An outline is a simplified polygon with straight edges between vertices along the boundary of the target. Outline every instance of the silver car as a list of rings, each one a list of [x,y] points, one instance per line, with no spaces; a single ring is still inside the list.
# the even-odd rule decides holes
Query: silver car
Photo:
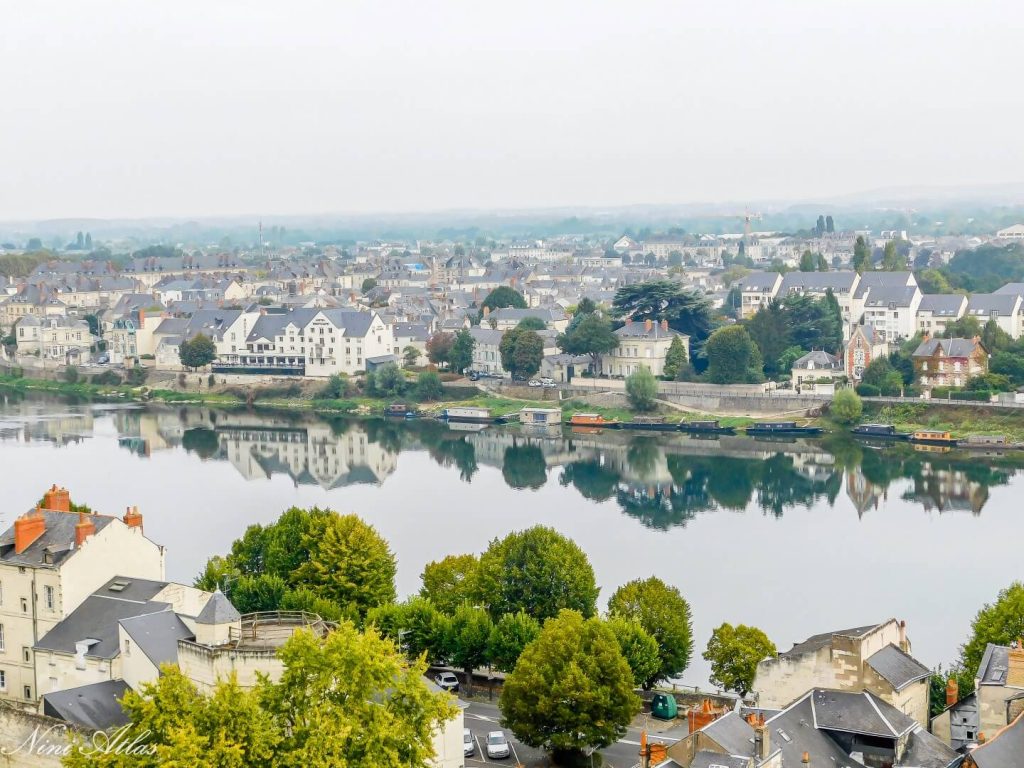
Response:
[[[486,746],[487,757],[493,759],[507,758],[511,755],[510,746],[503,731],[493,731],[488,733],[487,737]]]
[[[464,757],[472,756],[475,752],[475,741],[469,728],[465,728],[463,733],[464,753]]]

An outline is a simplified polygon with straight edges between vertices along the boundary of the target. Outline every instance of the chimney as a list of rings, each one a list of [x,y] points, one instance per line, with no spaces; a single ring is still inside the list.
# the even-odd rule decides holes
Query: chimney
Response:
[[[490,307],[484,305],[483,310],[483,316],[485,317],[489,316],[490,312]]]
[[[46,521],[39,507],[16,519],[14,523],[15,539],[15,554],[21,554],[46,531]]]
[[[42,507],[48,510],[64,512],[71,512],[69,492],[63,488],[59,488],[54,484],[44,495]]]
[[[79,522],[75,525],[76,548],[80,547],[88,537],[94,535],[96,531],[95,526],[90,516],[84,512],[79,512]]]
[[[1008,656],[1008,668],[1006,681],[1006,685],[1012,687],[1024,687],[1024,639],[1017,641],[1014,647],[1010,649]]]
[[[971,338],[972,342],[976,344],[980,342],[981,338],[980,336],[976,335]]]
[[[139,512],[137,506],[127,507],[123,520],[123,521],[127,527],[143,529],[143,517]]]
[[[645,329],[646,333],[651,331],[653,327],[653,323],[652,319],[649,318],[645,320]]]
[[[902,651],[909,654],[909,645],[906,634],[906,624],[905,620],[900,620],[899,625],[899,646]]]
[[[761,718],[760,723],[755,729],[754,743],[755,749],[755,756],[759,762],[766,760],[771,752],[770,731],[764,724],[763,718]]]
[[[802,765],[806,766],[810,766],[810,759],[809,752],[805,751],[802,756],[802,760],[801,761]]]
[[[958,683],[956,679],[951,677],[947,682],[946,691],[946,706],[948,707],[956,704],[959,699],[958,690]]]
[[[663,332],[667,332],[669,330],[668,323],[667,319],[663,319],[660,325],[661,329]]]
[[[632,317],[627,317],[625,323],[627,326],[632,324],[633,320],[632,321]]]

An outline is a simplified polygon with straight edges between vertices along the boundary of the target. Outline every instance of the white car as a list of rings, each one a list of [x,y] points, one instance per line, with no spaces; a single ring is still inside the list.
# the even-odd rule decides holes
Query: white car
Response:
[[[538,387],[542,387],[542,383],[538,380],[536,379],[532,379],[528,381],[528,386],[532,388]]]
[[[455,674],[451,672],[441,672],[434,677],[434,682],[441,688],[450,692],[457,692],[459,689],[459,681]]]
[[[507,758],[511,755],[510,746],[503,731],[493,731],[488,733],[486,743],[487,758],[495,759]]]
[[[464,753],[464,757],[472,756],[475,752],[475,741],[469,728],[465,728],[463,733]]]

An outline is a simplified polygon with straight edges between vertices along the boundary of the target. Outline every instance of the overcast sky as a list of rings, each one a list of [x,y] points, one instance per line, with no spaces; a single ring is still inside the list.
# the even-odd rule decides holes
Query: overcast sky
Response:
[[[1018,2],[779,1],[463,2],[145,0],[0,3],[0,220],[78,216],[120,217],[426,210],[808,198],[897,185],[958,185],[1024,181],[1024,7]]]

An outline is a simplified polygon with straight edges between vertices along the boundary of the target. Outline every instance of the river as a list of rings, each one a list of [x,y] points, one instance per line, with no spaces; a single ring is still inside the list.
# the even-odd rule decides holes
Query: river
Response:
[[[759,625],[782,650],[812,634],[896,618],[906,619],[915,656],[930,666],[954,659],[976,610],[1014,580],[1022,578],[1024,462],[1006,457],[968,457],[862,445],[844,440],[768,442],[737,436],[705,441],[680,435],[641,435],[619,431],[527,434],[514,427],[455,432],[434,421],[326,420],[307,415],[130,405],[73,404],[9,394],[0,401],[0,464],[6,478],[4,528],[33,505],[50,484],[66,485],[75,501],[112,515],[136,504],[144,515],[146,535],[167,547],[167,577],[190,583],[210,555],[223,552],[251,523],[269,523],[289,506],[319,506],[359,514],[388,539],[398,559],[398,595],[416,592],[424,563],[454,553],[482,551],[492,538],[542,522],[577,540],[593,562],[604,603],[616,587],[631,579],[654,574],[679,588],[692,605],[696,651],[683,680],[706,685],[707,665],[700,656],[712,629],[723,621]]]

